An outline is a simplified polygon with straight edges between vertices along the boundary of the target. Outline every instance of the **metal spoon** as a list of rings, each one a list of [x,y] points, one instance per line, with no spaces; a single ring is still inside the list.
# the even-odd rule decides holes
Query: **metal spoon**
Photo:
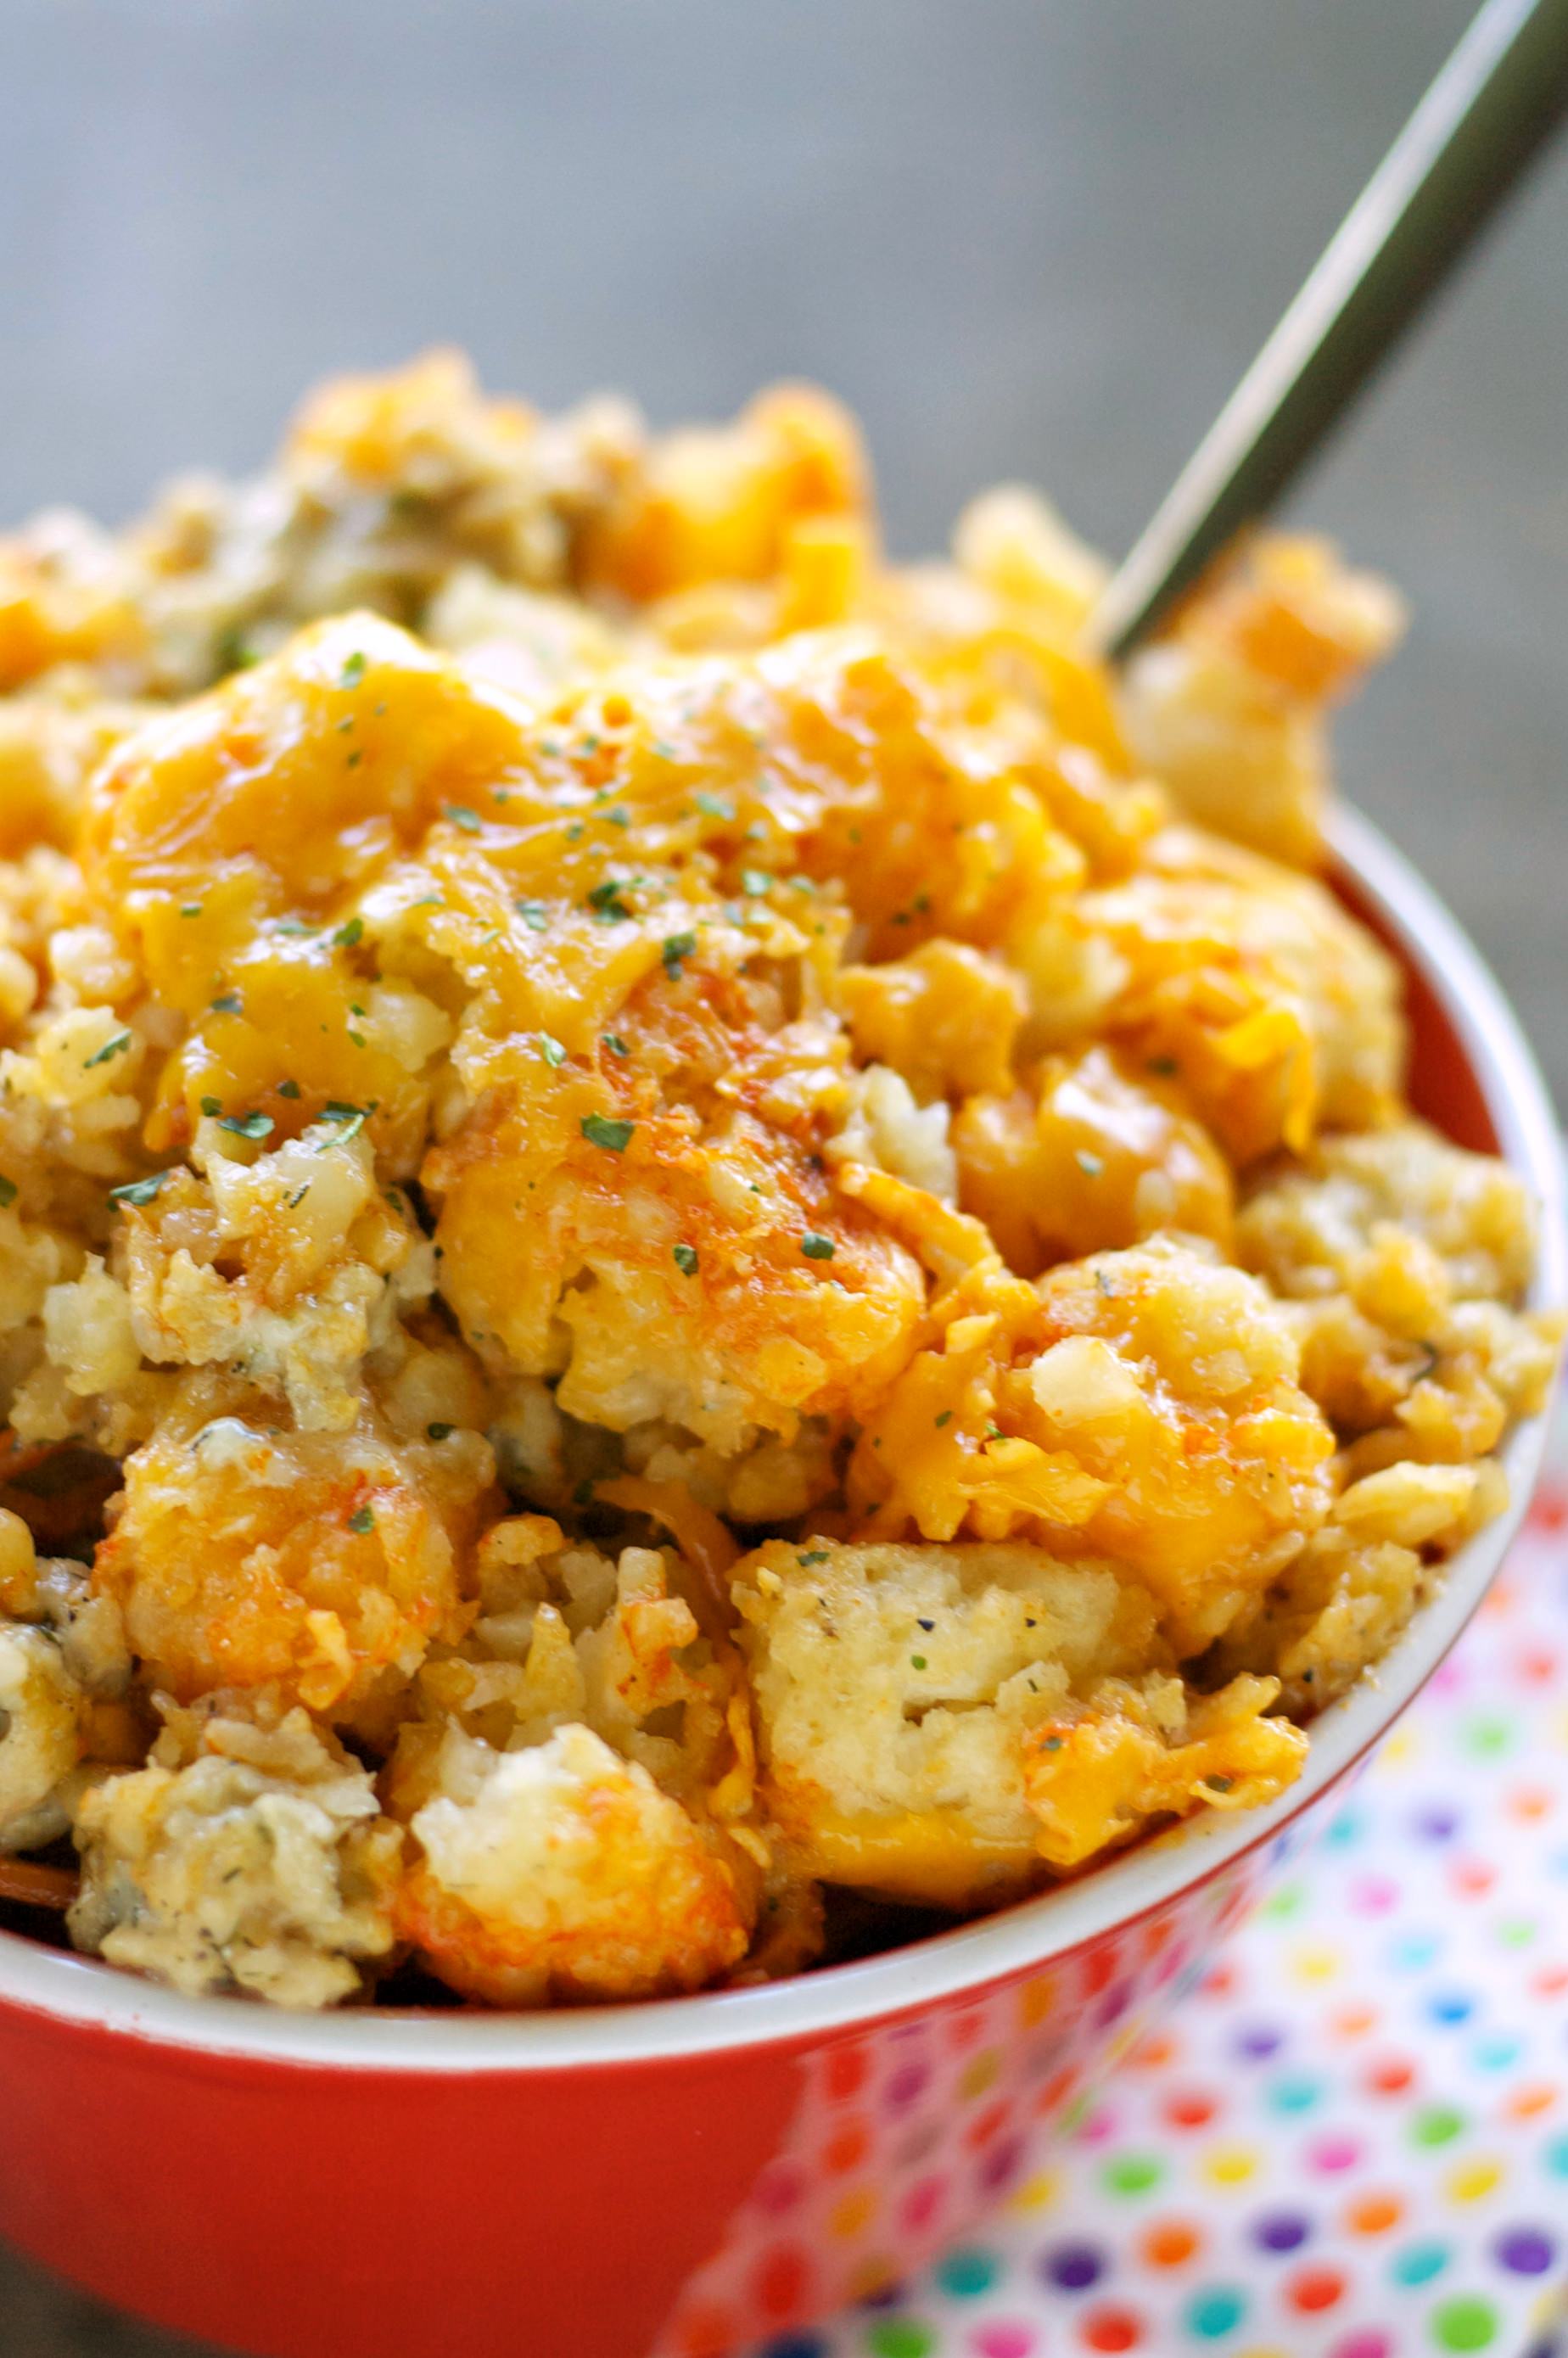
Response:
[[[1486,0],[1270,338],[1102,596],[1089,626],[1094,644],[1112,658],[1127,654],[1227,541],[1279,499],[1508,195],[1568,108],[1568,0]]]

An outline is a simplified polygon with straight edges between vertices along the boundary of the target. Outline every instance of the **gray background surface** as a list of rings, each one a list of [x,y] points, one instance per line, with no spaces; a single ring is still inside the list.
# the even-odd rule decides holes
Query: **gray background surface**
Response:
[[[119,517],[173,468],[258,464],[303,384],[328,369],[390,362],[438,339],[469,344],[490,382],[553,405],[605,384],[634,390],[656,420],[727,411],[772,373],[812,373],[843,392],[868,420],[894,547],[931,546],[968,493],[1000,476],[1036,479],[1086,533],[1119,551],[1155,503],[1470,12],[1461,0],[0,0],[0,519],[66,499]],[[1568,154],[1557,157],[1301,496],[1293,512],[1398,578],[1416,607],[1408,647],[1341,727],[1344,782],[1434,878],[1502,973],[1567,1104],[1568,1035],[1559,1020],[1563,885],[1568,860]],[[0,2351],[5,2358],[168,2358],[191,2347],[127,2324],[0,2254]],[[129,2166],[158,2166],[126,2124]]]

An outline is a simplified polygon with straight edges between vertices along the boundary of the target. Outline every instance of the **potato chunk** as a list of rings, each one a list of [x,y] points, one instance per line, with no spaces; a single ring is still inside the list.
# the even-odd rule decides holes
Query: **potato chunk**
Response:
[[[1460,1464],[1495,1448],[1509,1418],[1538,1409],[1552,1374],[1561,1320],[1521,1314],[1515,1308],[1534,1256],[1535,1214],[1523,1184],[1500,1161],[1457,1149],[1420,1122],[1409,1121],[1369,1134],[1324,1138],[1302,1163],[1285,1163],[1261,1174],[1238,1220],[1238,1249],[1243,1260],[1292,1303],[1303,1342],[1303,1382],[1343,1435],[1356,1437],[1358,1471],[1403,1456]]]
[[[1209,1804],[1240,1808],[1268,1799],[1298,1774],[1306,1741],[1291,1725],[1265,1718],[1278,1682],[1243,1677],[1219,1696],[1194,1697],[1176,1676],[1144,1668],[1154,1652],[1152,1598],[1119,1568],[1093,1559],[1065,1563],[1022,1545],[865,1546],[812,1540],[796,1546],[773,1541],[738,1567],[736,1588],[759,1714],[764,1796],[797,1864],[821,1877],[930,1905],[970,1908],[994,1903],[1135,1835],[1152,1820]]]
[[[76,1946],[189,1994],[237,1993],[302,2009],[325,2006],[359,1993],[367,1968],[386,1958],[393,1947],[390,1901],[401,1849],[400,1831],[381,1817],[369,1773],[332,1746],[298,1710],[270,1725],[231,1713],[178,1715],[146,1768],[104,1780],[83,1799],[77,1815],[76,1840],[82,1855],[82,1885],[70,1919]]]
[[[124,1505],[94,1563],[94,1588],[121,1603],[130,1642],[162,1688],[184,1700],[221,1687],[280,1684],[317,1712],[351,1721],[384,1671],[412,1674],[434,1636],[460,1628],[460,1558],[489,1489],[491,1454],[476,1435],[438,1443],[396,1437],[369,1405],[349,1433],[291,1433],[260,1422],[255,1400],[198,1381],[126,1465]]]
[[[1031,1277],[1053,1260],[1131,1245],[1162,1229],[1185,1231],[1229,1244],[1232,1190],[1229,1171],[1210,1136],[1182,1105],[1180,1095],[1162,1076],[1136,1072],[1128,1061],[1098,1045],[1078,1055],[1048,1058],[1033,1087],[1003,1097],[974,1097],[961,1108],[952,1131],[963,1207],[983,1218],[1012,1268]]]
[[[67,1665],[56,1639],[45,1630],[0,1619],[0,1854],[38,1848],[64,1832],[70,1821],[65,1788],[83,1751],[83,1692]]]
[[[857,1050],[866,1060],[888,1065],[903,1076],[919,1100],[1009,1088],[1013,1044],[1027,1006],[1023,985],[1007,967],[967,944],[935,936],[910,957],[843,969],[838,987]]]
[[[810,1538],[796,1544],[772,1541],[736,1568],[735,1593],[756,1700],[766,1805],[804,1872],[939,1906],[966,1907],[1001,1898],[1026,1883],[1035,1868],[1037,1826],[1024,1790],[1025,1736],[1103,1674],[1135,1663],[1151,1642],[1155,1614],[1149,1595],[1106,1563],[1059,1562],[1039,1547],[859,1545]]]
[[[1291,1721],[1264,1715],[1279,1693],[1279,1681],[1242,1676],[1217,1693],[1195,1698],[1176,1678],[1146,1677],[1141,1683],[1107,1681],[1087,1702],[1030,1734],[1025,1789],[1039,1826],[1039,1849],[1051,1866],[1066,1870],[1141,1833],[1152,1818],[1186,1815],[1199,1806],[1236,1809],[1261,1806],[1301,1774],[1309,1740]]]
[[[739,1963],[748,1946],[751,1919],[737,1876],[674,1800],[584,1726],[568,1725],[541,1745],[501,1754],[454,1728],[442,1747],[438,1793],[414,1816],[410,1830],[422,1853],[398,1896],[398,1926],[433,1971],[471,1997],[494,2005],[536,2005],[551,1998],[627,1999],[695,1989]]]
[[[1284,1144],[1303,1148],[1318,1126],[1368,1127],[1390,1117],[1396,1108],[1406,1045],[1396,968],[1385,951],[1317,882],[1194,829],[1171,827],[1154,839],[1141,868],[1124,882],[1084,896],[1081,917],[1122,963],[1123,979],[1103,1019],[1135,1055],[1167,1065],[1232,1161],[1243,1164]]]
[[[1311,866],[1319,859],[1327,773],[1325,711],[1368,665],[1385,656],[1403,631],[1403,604],[1385,582],[1343,566],[1327,542],[1282,536],[1255,544],[1211,579],[1163,635],[1134,654],[1120,681],[1119,711],[1130,744],[1197,821],[1286,861]]]
[[[860,1438],[850,1467],[850,1499],[879,1535],[948,1540],[964,1529],[984,1538],[1031,1536],[1064,1553],[1103,1553],[1130,1568],[1158,1599],[1168,1640],[1184,1659],[1217,1638],[1324,1520],[1332,1499],[1332,1433],[1298,1384],[1299,1353],[1288,1319],[1257,1282],[1186,1245],[1162,1238],[1127,1251],[1057,1266],[1033,1289],[979,1270],[956,1290],[940,1347],[917,1355]]]

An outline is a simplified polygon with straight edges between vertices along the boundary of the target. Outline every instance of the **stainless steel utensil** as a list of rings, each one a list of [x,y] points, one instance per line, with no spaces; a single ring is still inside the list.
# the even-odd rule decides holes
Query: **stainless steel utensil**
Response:
[[[1127,654],[1227,541],[1276,502],[1490,220],[1568,109],[1568,0],[1487,0],[1108,589],[1090,623],[1094,644],[1111,657]]]

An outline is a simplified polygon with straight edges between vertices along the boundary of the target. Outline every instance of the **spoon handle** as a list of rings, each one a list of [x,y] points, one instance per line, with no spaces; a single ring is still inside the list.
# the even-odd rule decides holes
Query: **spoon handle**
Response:
[[[1568,0],[1486,0],[1239,384],[1104,593],[1090,624],[1095,645],[1115,658],[1129,652],[1234,534],[1274,503],[1476,238],[1568,108]]]

